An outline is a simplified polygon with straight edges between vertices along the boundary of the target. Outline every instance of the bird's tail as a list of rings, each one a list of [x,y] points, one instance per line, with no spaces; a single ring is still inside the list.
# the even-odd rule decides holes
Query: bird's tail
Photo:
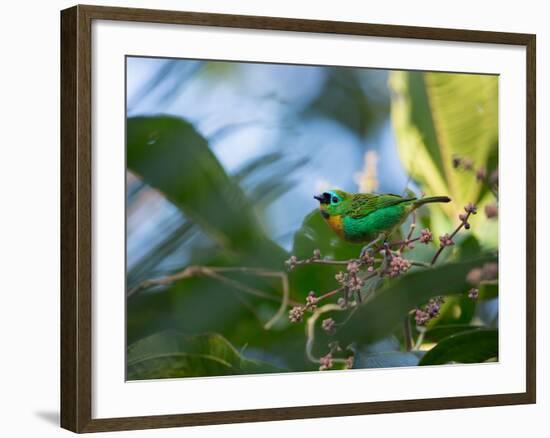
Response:
[[[438,202],[447,203],[451,201],[450,197],[444,196],[434,196],[432,197],[422,198],[415,201],[413,205],[416,209],[422,205],[429,203],[433,203]]]

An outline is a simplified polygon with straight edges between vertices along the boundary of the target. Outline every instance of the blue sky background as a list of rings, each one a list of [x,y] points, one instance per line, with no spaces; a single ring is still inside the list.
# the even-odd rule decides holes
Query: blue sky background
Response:
[[[282,157],[276,162],[245,178],[240,183],[246,193],[251,194],[271,180],[284,180],[284,185],[272,193],[258,194],[259,214],[268,234],[286,249],[291,249],[293,233],[300,227],[303,218],[317,206],[313,195],[329,187],[358,192],[357,174],[365,167],[365,154],[369,151],[377,151],[376,171],[380,192],[402,193],[408,181],[398,157],[389,112],[388,71],[370,69],[186,60],[128,57],[127,62],[127,116],[167,114],[185,118],[207,139],[212,150],[229,175],[235,175],[253,161],[263,156],[280,153]],[[142,195],[137,203],[128,203],[128,268],[146,255],[148,250],[182,222],[182,214],[156,194]],[[128,174],[128,196],[139,188],[139,181]],[[197,231],[191,239],[208,239]]]

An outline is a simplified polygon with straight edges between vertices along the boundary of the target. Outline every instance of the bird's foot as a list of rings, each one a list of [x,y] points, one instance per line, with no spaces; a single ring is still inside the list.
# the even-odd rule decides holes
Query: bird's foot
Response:
[[[371,255],[372,253],[372,248],[370,244],[368,244],[363,247],[360,253],[360,254],[359,258],[362,259],[366,257],[367,255]]]
[[[363,247],[360,253],[360,259],[366,258],[364,257],[370,254],[371,256],[373,252],[376,244],[384,237],[380,236],[374,240]]]

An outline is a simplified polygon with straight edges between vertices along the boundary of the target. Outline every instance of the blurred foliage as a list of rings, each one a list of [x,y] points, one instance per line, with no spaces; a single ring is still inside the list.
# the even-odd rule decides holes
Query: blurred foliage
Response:
[[[257,360],[248,359],[242,356],[228,341],[218,334],[205,334],[194,336],[187,336],[171,331],[167,331],[150,336],[135,343],[128,349],[127,362],[128,380],[141,379],[166,378],[183,376],[196,377],[207,375],[226,375],[280,372],[281,369]]]
[[[252,373],[317,370],[320,366],[307,358],[303,324],[292,324],[284,316],[268,331],[263,326],[275,315],[282,299],[281,277],[260,276],[229,268],[258,268],[279,274],[285,272],[284,262],[291,254],[301,259],[310,257],[316,248],[326,257],[345,261],[357,257],[362,246],[343,242],[328,228],[315,208],[287,232],[288,252],[270,228],[275,204],[286,198],[300,181],[295,175],[319,159],[315,147],[296,153],[292,129],[261,153],[229,171],[222,158],[236,154],[216,150],[214,143],[248,125],[239,119],[216,127],[208,137],[200,127],[205,117],[197,115],[197,119],[164,115],[127,118],[127,163],[130,174],[127,195],[128,221],[158,213],[159,219],[146,230],[143,254],[127,266],[127,374],[129,379],[248,374]],[[472,221],[472,231],[458,234],[455,245],[445,251],[434,268],[414,268],[398,279],[369,279],[363,290],[368,298],[349,314],[333,308],[324,315],[334,318],[340,327],[330,334],[315,326],[312,354],[325,355],[328,343],[336,341],[354,354],[353,368],[378,368],[492,360],[498,357],[498,284],[480,285],[478,301],[467,298],[469,271],[495,260],[497,222],[478,214]],[[429,195],[449,195],[454,203],[419,211],[419,225],[447,232],[456,224],[456,213],[466,202],[491,202],[492,194],[470,174],[452,168],[453,154],[470,157],[477,168],[497,169],[497,78],[490,76],[411,72],[391,72],[390,77],[392,123],[402,163],[418,188]],[[295,128],[312,119],[334,122],[354,134],[360,144],[387,119],[391,105],[383,73],[349,68],[327,68],[318,86],[306,98],[289,104],[291,97],[273,93],[273,100],[284,109],[282,120]],[[169,104],[188,89],[190,81],[200,75],[220,83],[227,75],[228,63],[194,63],[184,67],[168,62],[133,99],[136,109],[145,98],[159,104],[170,95]],[[311,290],[322,294],[338,287],[334,277],[343,267],[310,263],[287,273],[291,303],[303,303]],[[423,327],[413,327],[414,351],[406,351],[402,322],[407,318],[415,326],[410,311],[441,295],[446,296],[439,315]],[[224,276],[193,275],[163,284],[140,286],[144,281],[177,273],[190,266],[218,267]],[[435,247],[421,245],[406,254],[418,261],[430,261]],[[247,80],[233,63],[230,78],[242,86]],[[150,205],[162,205],[169,213],[151,210]],[[294,208],[282,206],[283,218]],[[408,232],[408,223],[403,226],[403,236]]]
[[[228,177],[223,168],[209,148],[207,141],[187,122],[171,117],[134,117],[127,120],[127,166],[147,183],[161,192],[224,248],[245,255],[253,255],[248,262],[277,255],[284,255],[284,251],[278,248],[264,234],[254,214],[250,203],[234,180]]]
[[[419,364],[422,365],[437,365],[449,363],[479,363],[498,357],[498,330],[492,330],[476,329],[463,332],[444,338],[434,347],[424,355]]]
[[[364,71],[356,69],[336,67],[331,69],[321,91],[317,97],[305,110],[305,115],[322,115],[337,121],[348,128],[362,136],[366,136],[389,108],[389,102],[384,96],[369,87],[366,92],[364,87],[361,74],[373,76],[374,72]]]
[[[405,71],[394,71],[390,76],[390,85],[392,92],[391,114],[401,160],[409,174],[426,194],[447,194],[454,202],[450,204],[439,204],[431,210],[432,220],[444,222],[442,228],[448,227],[448,218],[453,218],[459,208],[469,202],[478,203],[487,192],[471,173],[458,171],[453,168],[453,157],[468,157],[475,169],[484,169],[488,174],[497,167],[498,141],[498,77],[490,75],[446,74],[431,72]]]

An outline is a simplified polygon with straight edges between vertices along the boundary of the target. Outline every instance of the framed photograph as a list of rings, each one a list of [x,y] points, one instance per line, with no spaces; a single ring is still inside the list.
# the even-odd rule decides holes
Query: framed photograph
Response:
[[[76,6],[61,12],[61,427],[77,432],[106,431],[535,403],[535,35],[511,33],[88,6]]]

